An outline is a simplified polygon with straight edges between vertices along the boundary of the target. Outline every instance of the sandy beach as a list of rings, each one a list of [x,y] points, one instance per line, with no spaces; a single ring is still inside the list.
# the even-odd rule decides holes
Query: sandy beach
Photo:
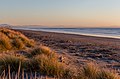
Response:
[[[120,48],[120,39],[110,38],[101,37],[87,36],[82,35],[68,34],[60,33],[48,32],[38,31],[22,30],[16,30],[22,32],[24,34],[28,37],[35,40],[39,43],[49,47],[57,52],[58,52],[58,54],[64,57],[66,62],[65,63],[69,65],[74,66],[79,68],[80,66],[90,62],[94,62],[98,64],[102,67],[106,67],[112,69],[116,69],[119,73],[120,65],[120,52],[119,54]]]

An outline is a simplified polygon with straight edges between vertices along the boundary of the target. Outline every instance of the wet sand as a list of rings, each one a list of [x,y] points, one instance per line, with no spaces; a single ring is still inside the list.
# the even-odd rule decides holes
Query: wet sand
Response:
[[[119,73],[120,65],[120,39],[110,38],[101,37],[89,36],[80,35],[70,34],[61,33],[49,32],[38,31],[22,30],[16,30],[22,32],[24,34],[28,37],[35,40],[39,43],[50,47],[55,50],[61,55],[65,57],[68,64],[70,64],[74,65],[78,67],[78,66],[83,65],[90,62],[94,62],[98,64],[102,67],[106,67],[111,69],[117,69]]]

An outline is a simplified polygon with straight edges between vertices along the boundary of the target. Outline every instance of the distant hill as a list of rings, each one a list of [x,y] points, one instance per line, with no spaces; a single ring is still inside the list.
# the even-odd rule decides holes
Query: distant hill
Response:
[[[0,24],[0,27],[9,28],[13,27],[11,26],[13,25],[5,24]]]

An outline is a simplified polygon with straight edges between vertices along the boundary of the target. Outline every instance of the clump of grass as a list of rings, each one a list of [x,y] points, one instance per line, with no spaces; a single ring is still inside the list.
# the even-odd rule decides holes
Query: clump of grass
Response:
[[[19,39],[21,39],[24,44],[28,47],[33,47],[35,43],[34,40],[30,40],[23,35],[20,35]]]
[[[0,34],[0,45],[3,47],[0,49],[10,50],[12,46],[11,45],[10,40],[5,34],[1,33]]]
[[[35,56],[36,55],[44,54],[48,56],[54,57],[55,53],[52,51],[51,50],[51,49],[45,46],[40,46],[38,47],[33,49],[28,56],[31,57]]]
[[[19,37],[18,38],[22,40],[24,44],[28,47],[33,47],[35,43],[35,41],[31,39],[29,39],[24,35],[20,33],[19,32]]]
[[[105,70],[101,70],[98,75],[98,79],[120,79],[119,75],[113,72],[114,71]]]
[[[97,66],[94,65],[90,63],[91,64],[88,64],[81,69],[81,76],[85,78],[85,79],[89,79],[87,78],[92,79],[96,79],[99,71],[97,67]],[[94,68],[94,66],[95,66],[95,67]]]
[[[39,46],[41,47],[39,52],[38,50],[36,54],[36,51],[34,55],[32,52],[32,59],[31,57],[29,58],[30,57],[27,58],[23,55],[24,56],[20,55],[4,55],[0,57],[0,71],[2,72],[3,70],[8,71],[7,68],[8,70],[8,66],[10,66],[11,73],[12,72],[17,72],[19,67],[20,61],[21,63],[21,69],[24,69],[25,73],[36,72],[42,75],[45,75],[55,77],[65,79],[69,79],[67,78],[72,79],[70,78],[71,76],[70,74],[71,72],[68,67],[67,69],[66,66],[63,65],[63,63],[59,62],[55,54],[53,57],[53,53],[55,53],[49,49],[50,48],[43,46]]]
[[[120,78],[117,73],[113,73],[109,71],[104,70],[99,68],[98,67],[96,64],[90,63],[88,64],[81,69],[80,68],[80,72],[77,78],[80,79],[120,79]]]
[[[49,57],[49,56],[42,54],[43,55],[39,55],[33,58],[32,61],[33,61],[32,64],[35,63],[39,64],[38,65],[37,67],[36,66],[32,66],[35,67],[36,67],[38,71],[39,68],[39,71],[41,74],[50,76],[62,78],[60,77],[64,78],[63,77],[65,78],[69,76],[70,71],[64,67],[64,65],[57,61],[57,59]],[[36,70],[34,68],[32,69]]]
[[[17,57],[13,55],[2,55],[4,56],[0,56],[0,72],[2,72],[4,70],[9,71],[7,70],[9,65],[12,72],[14,71],[15,72],[18,70],[20,62],[21,62],[21,65],[23,66],[20,66],[24,68],[25,66],[25,61],[26,61],[25,57],[22,56],[18,57]]]
[[[29,67],[30,68],[32,68],[30,70],[34,71],[32,72],[36,71],[43,75],[48,75],[49,76],[63,78],[64,77],[65,78],[70,77],[70,73],[71,73],[69,69],[64,66],[62,62],[61,64],[58,60],[56,54],[55,56],[55,52],[54,52],[49,48],[45,46],[40,46],[34,49],[29,53],[28,57],[32,58],[31,57],[33,58],[31,59],[30,60],[29,64],[30,62]]]
[[[25,46],[23,42],[19,39],[14,39],[12,44],[13,44],[14,47],[18,49],[22,49],[26,47]]]
[[[35,45],[35,41],[31,39],[27,42],[26,46],[29,47],[34,47]]]

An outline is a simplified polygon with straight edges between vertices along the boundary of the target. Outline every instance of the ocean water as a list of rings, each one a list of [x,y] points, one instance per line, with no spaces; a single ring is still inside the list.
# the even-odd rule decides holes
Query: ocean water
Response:
[[[120,28],[14,28],[17,29],[29,30],[40,31],[52,32],[63,33],[73,34],[84,35],[93,36],[104,37],[115,38],[119,38],[120,40]]]

